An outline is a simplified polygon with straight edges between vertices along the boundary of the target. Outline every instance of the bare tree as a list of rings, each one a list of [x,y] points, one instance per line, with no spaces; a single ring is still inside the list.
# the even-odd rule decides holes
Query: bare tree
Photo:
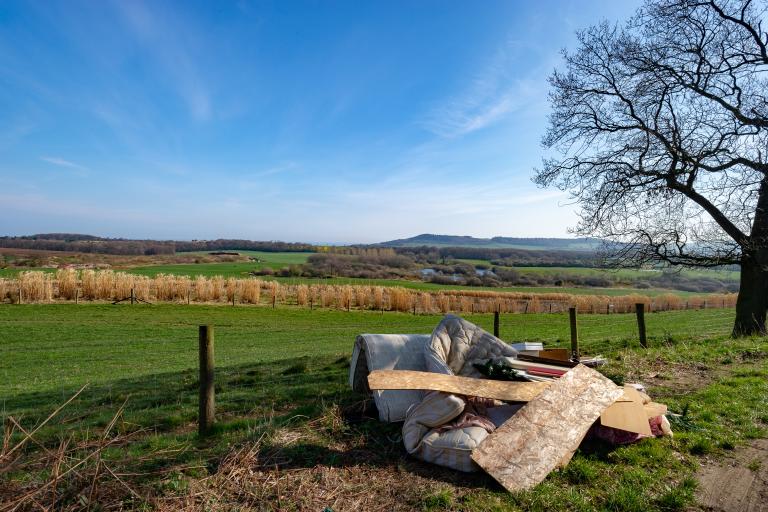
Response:
[[[569,190],[582,209],[576,232],[609,240],[615,264],[661,261],[674,266],[712,267],[737,263],[741,265],[741,280],[733,335],[764,334],[768,305],[768,82],[768,35],[764,28],[767,3],[747,0],[649,0],[624,27],[603,23],[578,33],[579,46],[574,53],[563,52],[567,69],[552,74],[550,101],[553,111],[543,145],[552,151],[533,179],[539,184]]]

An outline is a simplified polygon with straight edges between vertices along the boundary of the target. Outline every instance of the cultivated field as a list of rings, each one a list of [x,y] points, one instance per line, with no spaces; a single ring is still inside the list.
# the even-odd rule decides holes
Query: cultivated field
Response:
[[[654,397],[687,416],[673,424],[675,439],[648,440],[628,447],[585,446],[564,471],[555,473],[532,491],[509,496],[487,476],[458,474],[412,460],[404,454],[397,425],[383,425],[371,417],[363,397],[347,390],[346,375],[354,335],[364,332],[430,332],[441,316],[384,312],[229,306],[53,304],[0,306],[0,394],[7,426],[13,416],[28,432],[86,383],[88,387],[34,436],[37,443],[26,444],[17,463],[0,476],[0,495],[6,504],[51,480],[56,460],[59,474],[102,445],[98,463],[92,458],[58,481],[56,498],[60,504],[87,506],[89,499],[109,508],[199,509],[208,507],[263,510],[485,510],[683,510],[694,500],[695,474],[701,456],[718,457],[753,438],[765,437],[768,424],[768,343],[762,339],[730,340],[727,336],[734,313],[729,309],[664,312],[647,315],[650,349],[639,350],[634,315],[579,315],[583,352],[609,357],[605,373],[618,381],[643,381]],[[218,424],[212,437],[198,440],[195,423],[197,408],[197,325],[215,325]],[[542,339],[549,346],[567,346],[568,330],[566,314],[501,315],[501,336],[508,341]],[[466,315],[469,320],[491,329],[492,315]],[[35,497],[41,503],[51,503],[51,488]],[[16,428],[9,446],[23,437]],[[64,439],[66,457],[56,457]]]

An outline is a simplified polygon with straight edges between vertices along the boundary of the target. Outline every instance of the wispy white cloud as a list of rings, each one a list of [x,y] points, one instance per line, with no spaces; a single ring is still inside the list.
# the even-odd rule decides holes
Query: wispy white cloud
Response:
[[[88,167],[78,164],[60,157],[45,156],[41,156],[39,159],[46,162],[57,166],[66,168],[76,172],[76,174],[81,175],[87,174],[90,170]]]
[[[164,72],[169,82],[186,104],[190,114],[195,120],[206,121],[212,116],[211,96],[209,88],[196,64],[196,58],[193,50],[205,36],[184,23],[181,13],[176,12],[171,15],[160,11],[158,3],[150,3],[151,9],[141,1],[121,1],[115,3],[124,20],[136,39],[146,47],[149,56],[156,61]]]
[[[458,137],[487,127],[503,119],[510,114],[543,98],[544,90],[541,86],[546,72],[539,66],[529,75],[523,78],[512,76],[511,70],[520,68],[513,62],[523,48],[518,41],[507,40],[489,60],[482,71],[477,74],[465,90],[449,98],[431,110],[422,124],[428,130],[440,136],[448,138]],[[532,49],[526,47],[527,52]]]
[[[295,162],[290,161],[261,171],[254,172],[252,176],[257,177],[263,177],[281,174],[297,169],[300,166]]]

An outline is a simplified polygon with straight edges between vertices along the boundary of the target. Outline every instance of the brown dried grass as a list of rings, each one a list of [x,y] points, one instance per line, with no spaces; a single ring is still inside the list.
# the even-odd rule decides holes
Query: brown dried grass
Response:
[[[242,281],[241,286],[241,302],[252,304],[259,304],[260,302],[262,281],[254,278],[250,278]]]
[[[67,300],[74,300],[78,291],[78,284],[79,280],[77,271],[73,269],[59,269],[56,273],[56,280],[58,284],[58,297]]]
[[[298,306],[306,306],[309,301],[309,287],[306,285],[298,285],[295,292],[296,294],[296,302]]]
[[[28,303],[31,302],[50,302],[53,298],[53,279],[51,274],[37,271],[27,271],[19,274],[18,279],[18,284],[22,294],[21,301]]]
[[[283,285],[276,281],[198,276],[193,280],[186,276],[160,274],[153,278],[108,270],[86,270],[79,272],[68,269],[58,270],[55,281],[52,276],[38,271],[23,272],[16,280],[4,280],[0,282],[0,298],[11,297],[21,285],[23,301],[73,300],[78,287],[82,290],[81,297],[92,300],[110,300],[127,298],[132,287],[137,297],[146,300],[177,302],[191,300],[193,292],[195,302],[232,301],[233,296],[238,297],[241,303],[260,304],[262,288],[266,289],[269,304],[295,304],[300,307],[335,307],[339,309],[369,309],[429,313],[490,313],[496,311],[503,313],[562,313],[572,306],[582,313],[632,313],[637,303],[644,303],[647,311],[660,311],[707,308],[727,308],[735,306],[737,293],[711,294],[686,298],[670,293],[651,297],[637,293],[620,296],[590,295],[574,295],[562,293],[500,292],[490,290],[449,290],[433,291],[413,290],[404,288],[360,285]]]

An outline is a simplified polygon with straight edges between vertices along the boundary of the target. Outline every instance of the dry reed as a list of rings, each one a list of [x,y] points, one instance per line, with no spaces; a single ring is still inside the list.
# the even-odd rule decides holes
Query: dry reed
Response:
[[[59,269],[56,273],[56,280],[58,284],[58,297],[67,300],[71,300],[75,299],[78,289],[78,275],[76,270],[72,269]]]
[[[19,274],[18,281],[22,297],[21,296],[20,301],[27,302],[36,302],[51,301],[53,298],[53,280],[50,274],[38,271],[27,271]]]
[[[242,281],[241,288],[241,302],[252,304],[259,304],[260,301],[262,281],[254,278],[250,278]]]
[[[669,293],[651,297],[637,293],[620,296],[590,295],[576,295],[560,293],[504,292],[489,290],[458,290],[422,291],[396,287],[312,284],[282,285],[277,281],[263,281],[252,278],[245,279],[197,276],[193,280],[186,276],[159,274],[153,278],[108,270],[85,270],[61,269],[54,275],[38,271],[23,272],[15,279],[0,279],[0,300],[12,299],[21,290],[23,302],[37,302],[55,300],[74,300],[79,287],[81,298],[91,300],[110,300],[127,298],[133,288],[136,297],[148,301],[173,302],[193,300],[200,302],[232,301],[233,296],[246,304],[261,304],[262,287],[266,290],[269,304],[295,304],[300,307],[335,307],[339,309],[366,309],[432,313],[488,313],[496,311],[503,313],[563,313],[569,307],[576,307],[580,313],[632,313],[637,303],[643,303],[649,312],[688,309],[721,308],[735,307],[737,295],[732,293],[700,295],[685,298]]]

